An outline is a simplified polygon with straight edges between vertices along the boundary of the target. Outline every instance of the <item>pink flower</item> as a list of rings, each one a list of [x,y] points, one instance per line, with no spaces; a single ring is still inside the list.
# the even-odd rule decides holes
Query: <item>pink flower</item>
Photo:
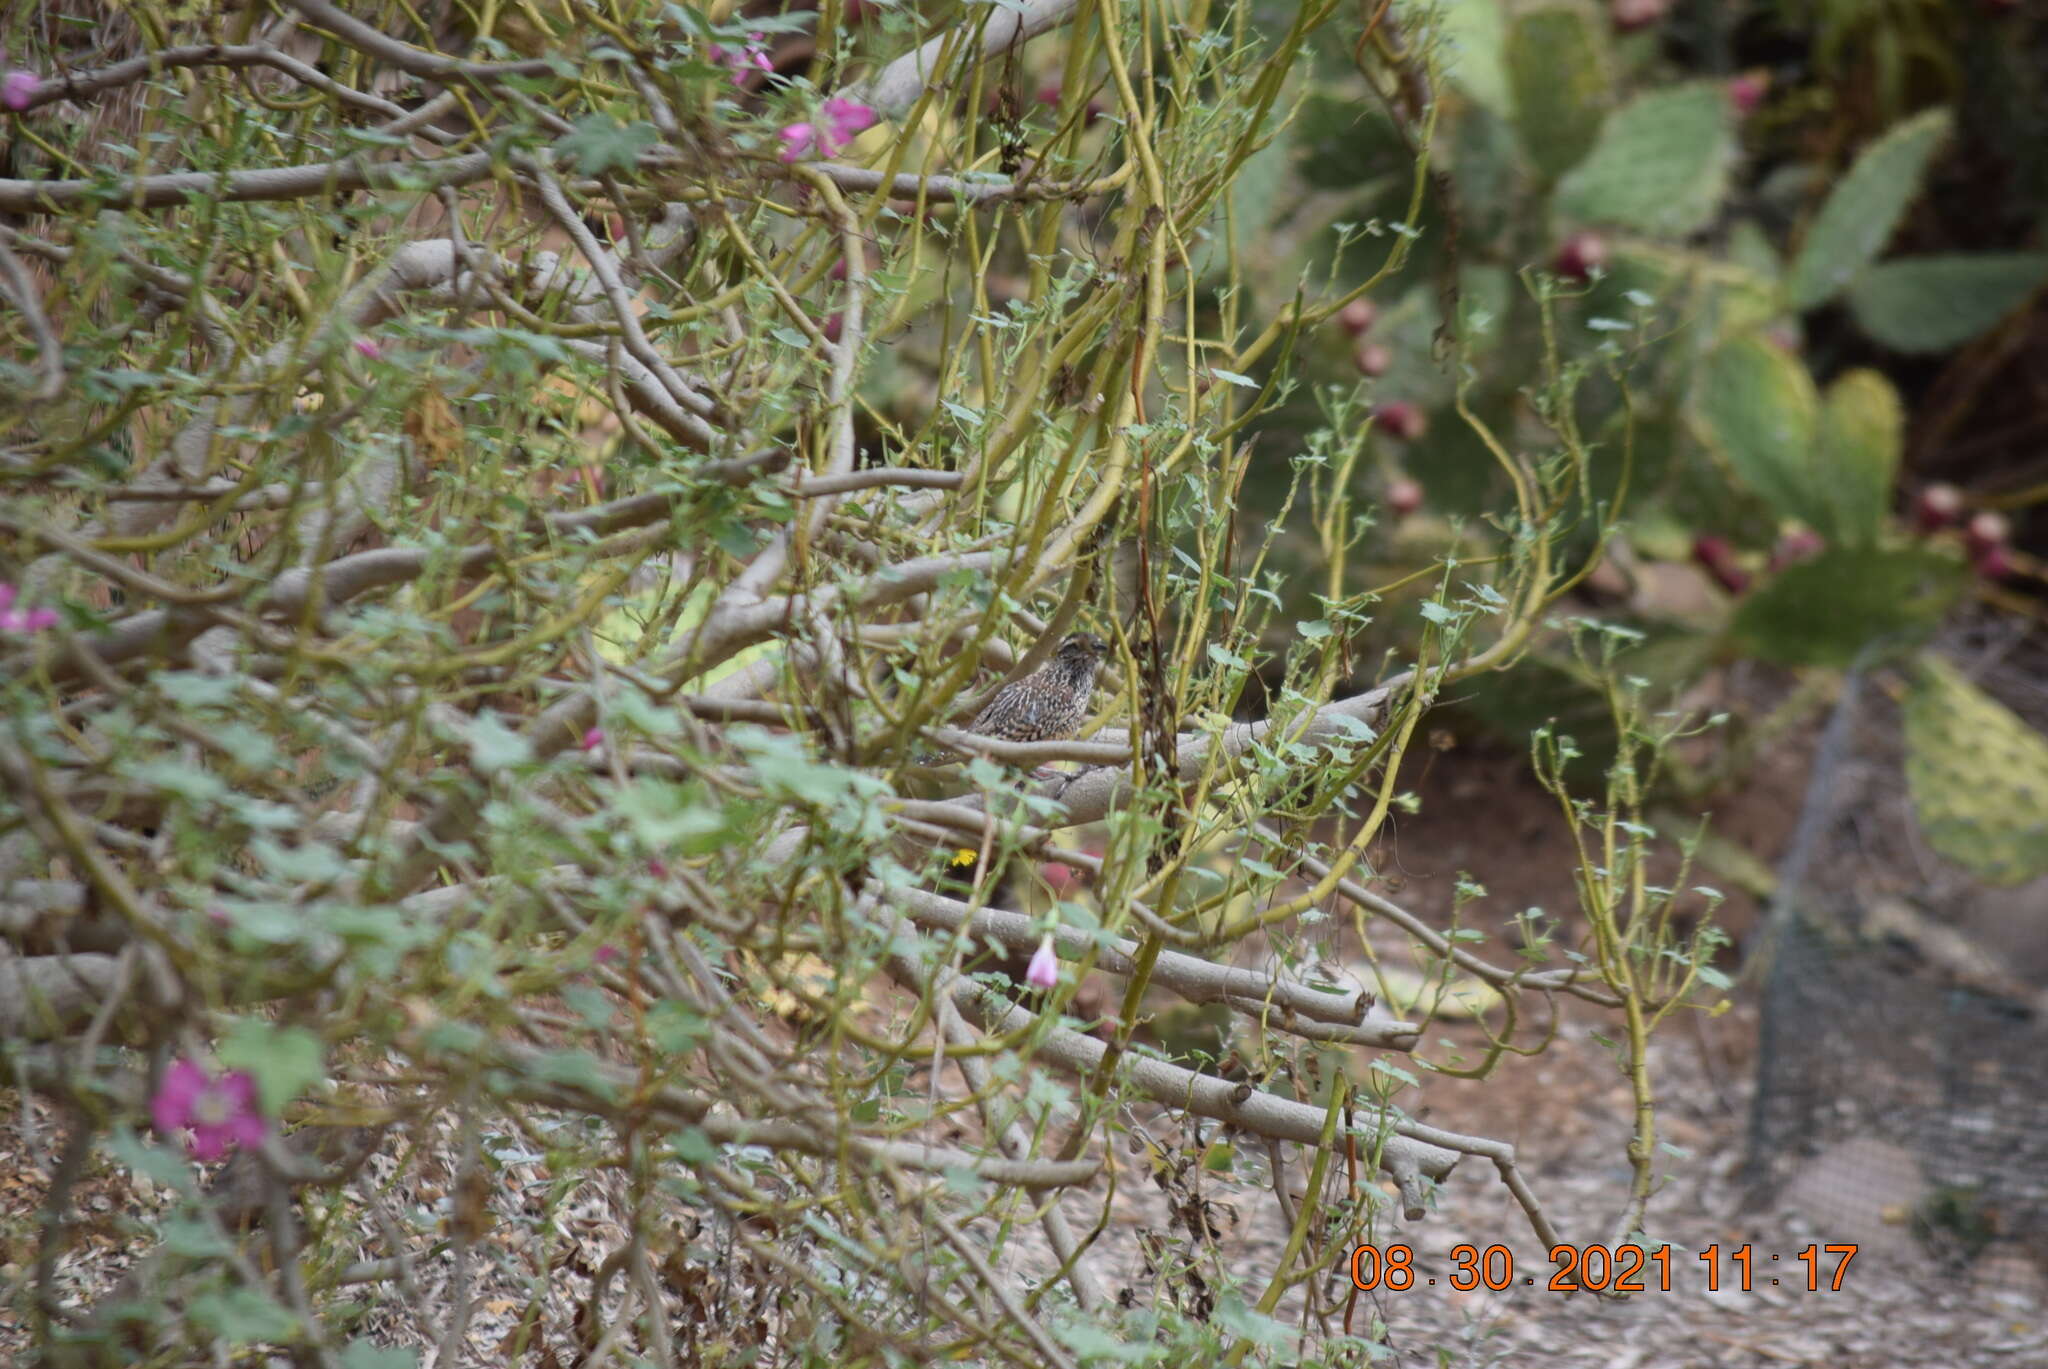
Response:
[[[1425,491],[1421,484],[1410,477],[1400,476],[1391,481],[1386,488],[1385,501],[1388,508],[1396,517],[1405,517],[1414,513],[1421,507],[1425,499]]]
[[[1751,72],[1731,79],[1726,88],[1727,97],[1736,115],[1745,117],[1753,113],[1761,104],[1769,88],[1769,76],[1767,72]]]
[[[823,156],[837,155],[859,134],[879,122],[879,117],[871,107],[849,98],[836,96],[824,101],[821,123],[799,122],[783,127],[778,133],[787,145],[780,156],[786,162],[794,162],[813,154],[814,148]]]
[[[598,749],[604,742],[605,734],[602,728],[594,726],[587,730],[581,741],[581,748],[586,752],[592,752]]]
[[[780,155],[783,161],[793,163],[809,155],[817,137],[810,122],[799,122],[786,126],[778,131],[786,146]]]
[[[744,84],[750,69],[773,73],[774,67],[765,50],[765,32],[749,32],[745,47],[737,50],[729,49],[713,44],[706,50],[710,60],[727,66],[732,72],[732,83],[736,86]]]
[[[601,965],[611,963],[619,958],[621,952],[615,947],[608,944],[600,944],[593,953],[593,959],[595,963]]]
[[[1041,989],[1050,989],[1057,983],[1059,962],[1053,947],[1053,936],[1047,932],[1030,960],[1026,975],[1026,981],[1030,986]]]
[[[202,1162],[217,1159],[234,1143],[250,1148],[261,1143],[268,1128],[258,1109],[254,1081],[246,1072],[232,1071],[213,1079],[200,1064],[182,1058],[171,1065],[152,1101],[152,1117],[157,1130],[166,1134],[189,1129],[189,1151]]]
[[[48,607],[29,610],[14,608],[19,590],[11,583],[0,582],[0,633],[31,634],[53,625],[60,619],[58,613]]]
[[[1816,531],[1806,528],[1793,528],[1785,532],[1775,545],[1767,567],[1774,573],[1794,564],[1815,558],[1826,549],[1825,539]]]
[[[880,118],[871,107],[848,98],[835,96],[825,102],[823,110],[828,127],[825,139],[834,155],[859,134],[877,123]]]
[[[10,110],[18,112],[26,109],[38,90],[41,82],[36,73],[23,69],[13,69],[0,76],[0,104]]]
[[[373,361],[380,360],[383,355],[383,349],[378,342],[370,338],[358,338],[353,341],[353,348],[362,356]]]

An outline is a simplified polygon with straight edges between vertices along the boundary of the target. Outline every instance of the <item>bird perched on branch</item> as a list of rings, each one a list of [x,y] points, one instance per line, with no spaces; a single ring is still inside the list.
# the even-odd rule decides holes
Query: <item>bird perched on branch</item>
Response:
[[[986,703],[965,730],[1005,742],[1032,742],[1062,740],[1072,736],[1086,717],[1091,694],[1108,644],[1100,637],[1084,632],[1066,636],[1049,660],[1032,673],[1003,687]]]

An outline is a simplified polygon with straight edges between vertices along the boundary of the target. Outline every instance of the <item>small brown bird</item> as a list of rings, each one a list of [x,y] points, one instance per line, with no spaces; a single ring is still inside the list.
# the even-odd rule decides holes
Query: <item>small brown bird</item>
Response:
[[[1061,740],[1072,736],[1086,717],[1091,694],[1108,644],[1100,637],[1084,632],[1066,636],[1051,658],[1032,673],[1005,686],[994,695],[968,725],[966,730],[1001,741],[1026,742]]]

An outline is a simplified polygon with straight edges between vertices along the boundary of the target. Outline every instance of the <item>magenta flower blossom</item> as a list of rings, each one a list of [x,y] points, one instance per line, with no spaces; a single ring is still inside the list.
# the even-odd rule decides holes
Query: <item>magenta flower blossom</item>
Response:
[[[792,163],[811,155],[835,156],[850,144],[857,135],[879,122],[879,116],[871,107],[849,98],[836,96],[825,101],[820,121],[792,123],[778,131],[786,145],[781,155],[782,160]]]
[[[0,582],[0,633],[25,635],[32,634],[55,624],[59,619],[57,612],[51,608],[19,609],[14,607],[19,592],[16,586],[10,583]]]
[[[359,354],[368,359],[374,361],[382,359],[384,350],[376,340],[366,337],[355,339],[352,345]]]
[[[157,1130],[166,1134],[189,1129],[188,1147],[193,1156],[203,1161],[217,1160],[234,1144],[251,1147],[261,1144],[268,1127],[258,1108],[254,1081],[247,1073],[235,1070],[212,1078],[201,1065],[185,1058],[172,1063],[152,1101],[152,1117]]]
[[[879,122],[879,117],[873,108],[846,97],[834,96],[825,102],[823,110],[828,127],[826,137],[834,152],[852,142],[855,136]]]
[[[1057,983],[1059,962],[1053,947],[1052,933],[1046,933],[1032,957],[1027,968],[1026,981],[1030,986],[1040,989],[1050,989]]]
[[[793,163],[810,155],[817,137],[812,124],[807,122],[789,124],[778,131],[786,146],[780,155],[783,161]]]
[[[602,728],[594,726],[586,731],[581,742],[581,748],[586,752],[596,751],[604,742],[605,734]]]
[[[26,109],[40,86],[40,78],[36,73],[23,69],[13,69],[0,76],[0,104],[10,110],[18,112]]]
[[[706,51],[711,61],[727,66],[732,72],[732,83],[736,86],[743,84],[750,69],[772,73],[774,68],[765,50],[765,32],[749,32],[745,48],[734,50],[713,44]]]
[[[599,965],[608,964],[618,959],[621,953],[617,948],[609,944],[600,944],[593,953],[593,961]]]

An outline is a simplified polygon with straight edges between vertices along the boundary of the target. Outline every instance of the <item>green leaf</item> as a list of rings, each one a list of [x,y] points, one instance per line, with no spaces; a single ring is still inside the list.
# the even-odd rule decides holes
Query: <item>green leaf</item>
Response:
[[[338,1358],[342,1369],[417,1369],[417,1352],[408,1348],[380,1348],[365,1340],[354,1340],[342,1349]]]
[[[1950,132],[1953,117],[1946,108],[1936,108],[1902,122],[1864,150],[1848,173],[1835,187],[1806,234],[1787,279],[1787,300],[1794,309],[1807,310],[1833,298],[1883,249],[1904,212],[1916,195],[1931,157]]]
[[[530,743],[520,734],[499,720],[494,713],[487,711],[479,714],[469,722],[465,730],[473,761],[479,770],[489,773],[531,762],[533,753]]]
[[[114,1158],[134,1172],[146,1176],[155,1182],[174,1191],[185,1192],[190,1188],[191,1171],[182,1159],[169,1149],[154,1145],[140,1137],[125,1124],[116,1123],[107,1144]]]
[[[578,121],[574,132],[561,138],[556,145],[556,152],[574,161],[582,175],[596,176],[612,169],[632,169],[641,151],[660,142],[660,135],[652,124],[640,120],[623,125],[608,115],[593,113]]]
[[[1914,685],[1904,701],[1907,782],[1921,828],[1936,851],[1995,885],[2013,885],[2048,873],[2048,741],[2003,705],[1975,687],[1951,665],[1931,656],[1923,658]]]
[[[1242,657],[1213,642],[1207,649],[1207,654],[1212,663],[1229,670],[1249,670],[1249,662]]]
[[[193,1322],[229,1343],[276,1342],[290,1338],[298,1328],[298,1321],[290,1311],[255,1288],[239,1286],[223,1292],[206,1293],[192,1298],[188,1311]]]
[[[202,805],[219,800],[228,792],[226,784],[213,774],[169,757],[141,761],[127,768],[128,777],[146,786],[184,799],[196,805]]]
[[[528,1070],[532,1077],[543,1082],[558,1083],[589,1092],[599,1098],[609,1100],[616,1095],[616,1085],[596,1056],[587,1051],[570,1049],[541,1053],[531,1060]]]
[[[164,1251],[193,1260],[218,1258],[233,1253],[235,1246],[210,1224],[173,1214],[164,1218],[160,1227]]]
[[[323,1046],[319,1037],[304,1028],[280,1026],[260,1019],[242,1018],[233,1023],[219,1047],[220,1060],[226,1068],[244,1070],[254,1078],[263,1112],[274,1119],[288,1102],[326,1077]]]
[[[1826,391],[1820,411],[1817,437],[1820,471],[1832,495],[1833,523],[1818,528],[1837,542],[1855,545],[1872,544],[1887,524],[1892,490],[1903,447],[1904,413],[1898,394],[1888,379],[1871,369],[1858,369],[1840,376]]]
[[[1903,646],[1928,636],[1968,586],[1968,573],[1958,560],[1922,546],[1890,549],[1836,547],[1811,560],[1790,566],[1743,598],[1735,616],[1731,632],[1740,647],[1766,659],[1789,665],[1846,666],[1856,661],[1867,645],[1893,643]]]
[[[1829,506],[1813,457],[1818,399],[1804,363],[1768,341],[1751,333],[1731,340],[1711,352],[1699,366],[1691,412],[1693,426],[1704,444],[1728,464],[1742,481],[1781,514],[1797,517],[1817,526],[1827,526]]]
[[[695,1048],[709,1033],[709,1021],[693,1009],[675,1000],[663,999],[648,1012],[646,1023],[649,1036],[662,1051],[671,1055],[678,1055]]]
[[[1730,105],[1720,83],[1694,83],[1640,95],[1607,119],[1591,152],[1558,183],[1555,201],[1558,214],[1569,221],[1609,223],[1661,235],[1681,236],[1699,229],[1714,214],[1723,197],[1735,150]]]
[[[613,804],[613,811],[626,822],[630,831],[646,846],[658,850],[681,846],[695,853],[707,841],[722,841],[726,832],[726,821],[722,806],[707,799],[700,786],[682,784],[651,776],[640,776],[631,781]]]
[[[1554,179],[1577,163],[1593,145],[1612,98],[1603,26],[1588,7],[1576,4],[1554,4],[1521,12],[1510,27],[1507,49],[1507,75],[1524,149],[1545,179]]]
[[[1938,353],[1968,342],[2022,306],[2048,277],[2048,255],[1983,253],[1910,257],[1881,263],[1861,273],[1849,287],[1848,301],[1859,326],[1873,338],[1900,353]]]
[[[615,1004],[601,989],[589,984],[570,984],[560,990],[564,1000],[584,1021],[595,1033],[609,1030],[617,1014]]]

